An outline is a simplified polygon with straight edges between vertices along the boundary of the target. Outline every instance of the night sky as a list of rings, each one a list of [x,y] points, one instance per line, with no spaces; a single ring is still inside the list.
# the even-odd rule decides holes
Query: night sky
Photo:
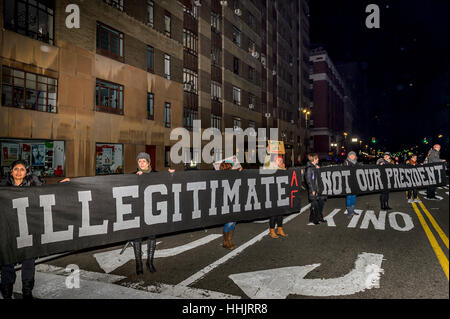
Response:
[[[449,0],[432,0],[428,1],[408,0],[373,0],[369,1],[349,0],[334,1],[324,0],[310,0],[310,30],[311,44],[319,44],[325,47],[334,63],[358,62],[362,73],[367,79],[367,89],[358,108],[368,108],[369,121],[357,121],[355,125],[356,131],[363,135],[364,127],[368,127],[370,136],[361,136],[367,141],[372,136],[376,137],[381,148],[393,152],[415,145],[421,145],[422,149],[430,149],[432,143],[438,142],[443,146],[442,155],[448,154],[449,117],[449,4]],[[365,25],[366,17],[370,14],[365,12],[366,5],[374,3],[380,7],[380,29],[368,29]],[[422,141],[425,136],[431,143],[425,146]],[[437,139],[438,134],[443,134],[445,138]]]

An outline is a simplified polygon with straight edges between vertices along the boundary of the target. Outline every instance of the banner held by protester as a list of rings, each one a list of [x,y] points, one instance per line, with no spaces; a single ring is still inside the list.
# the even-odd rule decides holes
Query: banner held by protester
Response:
[[[233,221],[244,221],[297,212],[301,209],[299,192],[301,180],[300,167],[287,170],[280,170],[270,175],[260,175],[257,169],[243,172],[233,171],[204,171],[167,173],[163,172],[139,176],[134,174],[77,178],[68,183],[25,188],[11,187],[0,188],[0,265],[10,264],[28,259],[122,242],[136,238],[220,225]]]
[[[356,195],[381,192],[382,190],[395,191],[407,190],[411,188],[425,188],[431,186],[439,186],[446,185],[447,181],[444,164],[436,163],[414,167],[403,165],[366,165],[358,167],[338,166],[323,167],[319,169],[320,174],[319,179],[319,193],[325,196],[341,196],[353,194]]]

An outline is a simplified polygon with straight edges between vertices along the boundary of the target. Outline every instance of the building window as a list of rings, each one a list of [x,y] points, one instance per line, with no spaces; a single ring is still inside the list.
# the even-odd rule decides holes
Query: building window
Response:
[[[254,121],[249,120],[248,125],[249,128],[251,128],[255,129],[256,128],[255,123]]]
[[[191,10],[187,6],[183,5],[183,12],[184,12],[190,15],[195,19],[197,19],[198,13],[198,11],[197,6],[193,5]]]
[[[183,127],[191,131],[193,128],[193,121],[198,119],[198,111],[186,108],[184,108],[183,113]]]
[[[58,80],[56,79],[3,66],[2,69],[2,105],[5,106],[30,109],[39,111],[56,113],[57,111],[56,103],[57,99],[57,88]]]
[[[239,1],[237,0],[232,0],[233,4],[233,8],[234,10],[239,9]]]
[[[212,12],[211,15],[211,30],[217,33],[220,33],[221,31],[221,17],[219,14]]]
[[[170,64],[171,59],[170,55],[165,54],[164,57],[164,77],[169,80],[170,80],[170,76],[171,72],[170,71]]]
[[[152,93],[147,93],[147,111],[148,119],[150,120],[154,120],[154,94]]]
[[[118,9],[121,11],[123,11],[123,0],[104,0],[105,3],[109,4],[109,5]]]
[[[211,114],[211,127],[214,128],[218,129],[218,130],[222,131],[222,124],[221,126],[222,119],[221,117],[213,114]]]
[[[255,79],[255,69],[249,66],[249,72],[248,77],[249,75],[249,80],[253,82]]]
[[[217,101],[221,101],[221,84],[217,82],[213,81],[211,81],[211,99]]]
[[[233,127],[234,129],[239,128],[241,128],[241,119],[239,118],[235,118],[234,116],[233,121]]]
[[[30,168],[31,173],[43,177],[47,177],[56,176],[61,177],[65,176],[65,141],[45,140],[0,139],[1,152],[0,163],[0,176],[6,177],[10,170],[10,165],[17,160],[23,160],[27,162]]]
[[[171,147],[167,146],[165,148],[165,167],[170,167],[170,151]]]
[[[171,37],[171,18],[170,14],[166,12],[165,16],[164,17],[164,34],[169,37]]]
[[[123,62],[123,46],[124,34],[107,26],[97,22],[97,33],[96,37],[97,49],[97,53],[116,59]]]
[[[4,12],[4,25],[5,29],[11,30],[37,40],[45,42],[54,45],[54,1],[40,1],[24,0],[20,1],[12,0],[5,0],[3,4]]]
[[[96,111],[99,111],[118,114],[123,115],[123,86],[118,84],[98,79],[96,81]]]
[[[255,107],[256,102],[256,98],[254,94],[249,93],[248,98],[249,107],[250,109],[254,109]]]
[[[183,71],[183,84],[184,90],[185,92],[189,92],[197,94],[198,92],[198,74],[193,71],[189,69],[184,68]]]
[[[171,104],[167,102],[165,102],[164,115],[164,123],[166,128],[170,128],[171,126],[170,110]]]
[[[241,105],[241,89],[233,86],[233,103],[237,105]]]
[[[235,57],[233,57],[233,71],[235,74],[239,74],[239,59]]]
[[[249,27],[253,29],[255,26],[255,21],[254,17],[250,12],[248,15],[248,25],[251,26]]]
[[[153,73],[154,71],[154,48],[151,46],[147,46],[147,69],[148,71]]]
[[[190,53],[194,55],[197,55],[198,49],[198,37],[192,31],[185,29],[183,29],[183,41],[184,49]]]
[[[256,50],[256,46],[255,42],[254,42],[251,40],[249,40],[248,51],[253,54]]]
[[[233,30],[232,37],[233,41],[236,45],[240,47],[241,43],[241,32],[238,28],[233,25]]]
[[[221,49],[219,48],[211,47],[211,60],[212,64],[216,65],[220,65],[221,57]]]
[[[123,167],[123,144],[116,144],[96,143],[96,175],[124,174]]]
[[[147,22],[149,26],[154,27],[154,2],[150,0],[147,0],[147,18],[148,16]]]

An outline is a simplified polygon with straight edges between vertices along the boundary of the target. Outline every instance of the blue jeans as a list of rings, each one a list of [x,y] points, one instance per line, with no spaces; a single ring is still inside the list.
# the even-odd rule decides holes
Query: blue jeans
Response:
[[[229,232],[235,229],[236,222],[230,222],[228,223],[227,223],[224,225],[223,232]]]
[[[346,197],[346,206],[348,214],[350,215],[354,214],[354,209],[356,201],[356,195],[349,195],[347,196]]]

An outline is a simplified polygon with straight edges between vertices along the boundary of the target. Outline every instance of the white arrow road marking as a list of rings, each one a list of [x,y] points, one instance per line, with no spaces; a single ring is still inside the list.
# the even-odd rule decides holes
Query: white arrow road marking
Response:
[[[335,214],[336,215],[340,210],[341,209],[334,209],[332,212],[325,217],[323,219],[327,221],[327,225],[331,227],[336,227],[336,223],[335,225],[334,220],[333,218]]]
[[[106,283],[115,283],[122,280],[128,277],[111,274],[107,274],[95,272],[92,272],[80,269],[79,273],[80,279],[92,281],[98,281]],[[50,274],[67,276],[72,273],[64,268],[47,264],[40,264],[36,266],[36,272],[40,272]]]
[[[211,264],[202,269],[185,280],[178,284],[178,286],[188,286],[196,282],[202,278],[208,273],[220,265],[224,263],[230,259],[234,258],[244,250],[262,239],[264,236],[268,235],[267,229],[261,233],[257,235],[249,241],[239,246],[223,257]],[[310,207],[310,203],[302,208],[299,213],[289,215],[289,216],[284,219],[284,225],[290,221],[301,214]]]
[[[105,273],[109,273],[120,267],[129,261],[135,259],[134,252],[132,247],[128,247],[121,256],[120,253],[122,249],[117,249],[105,252],[99,253],[93,255],[96,259],[99,265],[105,272]],[[156,250],[154,258],[162,258],[174,256],[208,243],[222,236],[221,234],[211,234],[187,244],[180,246],[168,249]],[[147,244],[143,244],[142,249],[143,253],[142,254],[143,259],[147,258]]]
[[[185,299],[241,299],[240,296],[231,295],[219,292],[208,290],[188,287],[184,286],[176,285],[158,284],[157,286],[146,286],[142,283],[125,283],[124,285],[131,288],[136,289],[145,290],[151,292],[165,295],[169,295],[173,297]]]
[[[50,273],[36,272],[35,277],[35,286],[33,290],[33,295],[40,299],[176,299],[172,296],[134,289],[111,283],[92,280],[87,280],[80,278],[80,283],[79,288],[75,288],[71,289],[67,288],[66,283],[67,276]],[[14,287],[14,292],[21,293],[22,289],[21,272],[17,272],[17,278]]]
[[[309,296],[332,296],[351,295],[372,288],[379,288],[379,284],[380,274],[384,272],[380,267],[384,256],[380,254],[362,253],[358,257],[355,263],[355,268],[343,277],[328,279],[303,279],[307,274],[314,269],[320,266],[320,264],[314,264],[303,266],[290,267],[236,274],[229,276],[244,292],[247,296],[253,299],[255,298],[284,299],[291,294]]]
[[[126,278],[122,276],[87,271],[80,269],[79,273],[80,277],[80,288],[69,289],[65,286],[66,278],[72,273],[64,268],[46,264],[40,264],[36,266],[36,273],[35,277],[36,283],[33,293],[35,297],[43,299],[126,299],[150,299],[171,298],[194,299],[240,299],[240,296],[231,295],[219,292],[202,289],[162,284],[155,286],[145,286],[143,282],[114,284]],[[21,293],[21,271],[16,272],[18,278],[14,287],[15,293]]]
[[[419,195],[420,194],[424,196],[423,199],[430,200],[425,196],[427,195],[426,191],[419,191]],[[439,200],[443,200],[443,197],[439,196],[440,195],[435,195],[436,199]]]

